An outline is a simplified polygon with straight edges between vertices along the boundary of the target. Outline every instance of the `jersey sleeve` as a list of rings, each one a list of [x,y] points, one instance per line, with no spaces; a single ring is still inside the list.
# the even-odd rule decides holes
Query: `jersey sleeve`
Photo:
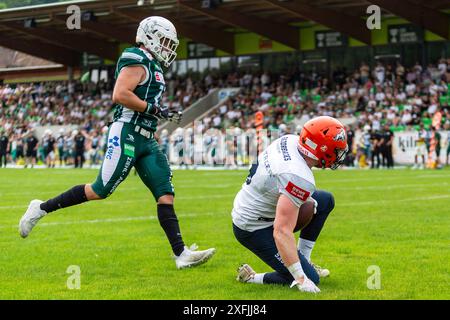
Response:
[[[148,80],[150,76],[150,72],[144,57],[136,53],[129,51],[124,51],[120,57],[117,63],[117,76],[123,68],[130,66],[142,66],[144,69],[146,73],[146,77],[140,84],[140,85],[148,81]]]
[[[297,175],[288,173],[283,173],[278,175],[277,182],[279,193],[284,195],[288,197],[298,208],[312,195],[315,190],[315,185],[303,178]]]

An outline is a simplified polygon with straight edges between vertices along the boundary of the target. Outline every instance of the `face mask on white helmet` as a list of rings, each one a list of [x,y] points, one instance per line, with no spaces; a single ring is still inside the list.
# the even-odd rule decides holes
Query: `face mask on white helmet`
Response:
[[[162,17],[156,16],[152,16],[141,21],[137,31],[136,42],[141,43],[154,55],[156,59],[163,63],[167,67],[169,67],[176,57],[176,52],[179,42],[176,30],[173,24],[168,20]]]

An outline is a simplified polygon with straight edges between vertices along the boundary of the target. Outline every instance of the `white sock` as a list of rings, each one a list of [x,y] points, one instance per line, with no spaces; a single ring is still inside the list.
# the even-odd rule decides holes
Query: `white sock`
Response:
[[[248,281],[248,283],[250,283],[263,284],[263,280],[265,273],[258,273],[256,274],[255,274],[253,278]]]
[[[310,262],[311,258],[311,253],[315,244],[315,241],[306,240],[306,239],[299,238],[299,242],[298,249],[299,249],[301,254]]]

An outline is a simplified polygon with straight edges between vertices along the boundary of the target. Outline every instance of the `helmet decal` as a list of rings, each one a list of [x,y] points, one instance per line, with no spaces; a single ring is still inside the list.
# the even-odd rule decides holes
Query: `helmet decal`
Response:
[[[344,141],[346,140],[345,131],[344,129],[341,129],[339,133],[332,139],[335,141]]]
[[[313,142],[313,141],[308,138],[306,138],[305,143],[308,146],[313,150],[316,150],[317,146],[317,144]]]

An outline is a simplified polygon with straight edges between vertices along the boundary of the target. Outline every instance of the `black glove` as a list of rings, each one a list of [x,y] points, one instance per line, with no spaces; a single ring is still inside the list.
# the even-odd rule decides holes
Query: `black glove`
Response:
[[[160,106],[162,107],[155,106],[149,103],[148,103],[146,111],[143,113],[149,114],[154,116],[160,120],[166,120],[177,123],[180,123],[182,119],[182,111],[174,112],[168,110],[170,109],[166,106]]]
[[[169,116],[170,112],[169,113],[169,108],[166,106],[156,107],[155,105],[154,110],[154,116],[158,118],[160,120],[169,120]]]
[[[147,106],[146,110],[143,112],[146,114],[152,115],[159,119],[160,120],[168,120],[169,116],[169,112],[168,107],[164,106],[160,107],[153,105],[150,103],[148,103]]]

